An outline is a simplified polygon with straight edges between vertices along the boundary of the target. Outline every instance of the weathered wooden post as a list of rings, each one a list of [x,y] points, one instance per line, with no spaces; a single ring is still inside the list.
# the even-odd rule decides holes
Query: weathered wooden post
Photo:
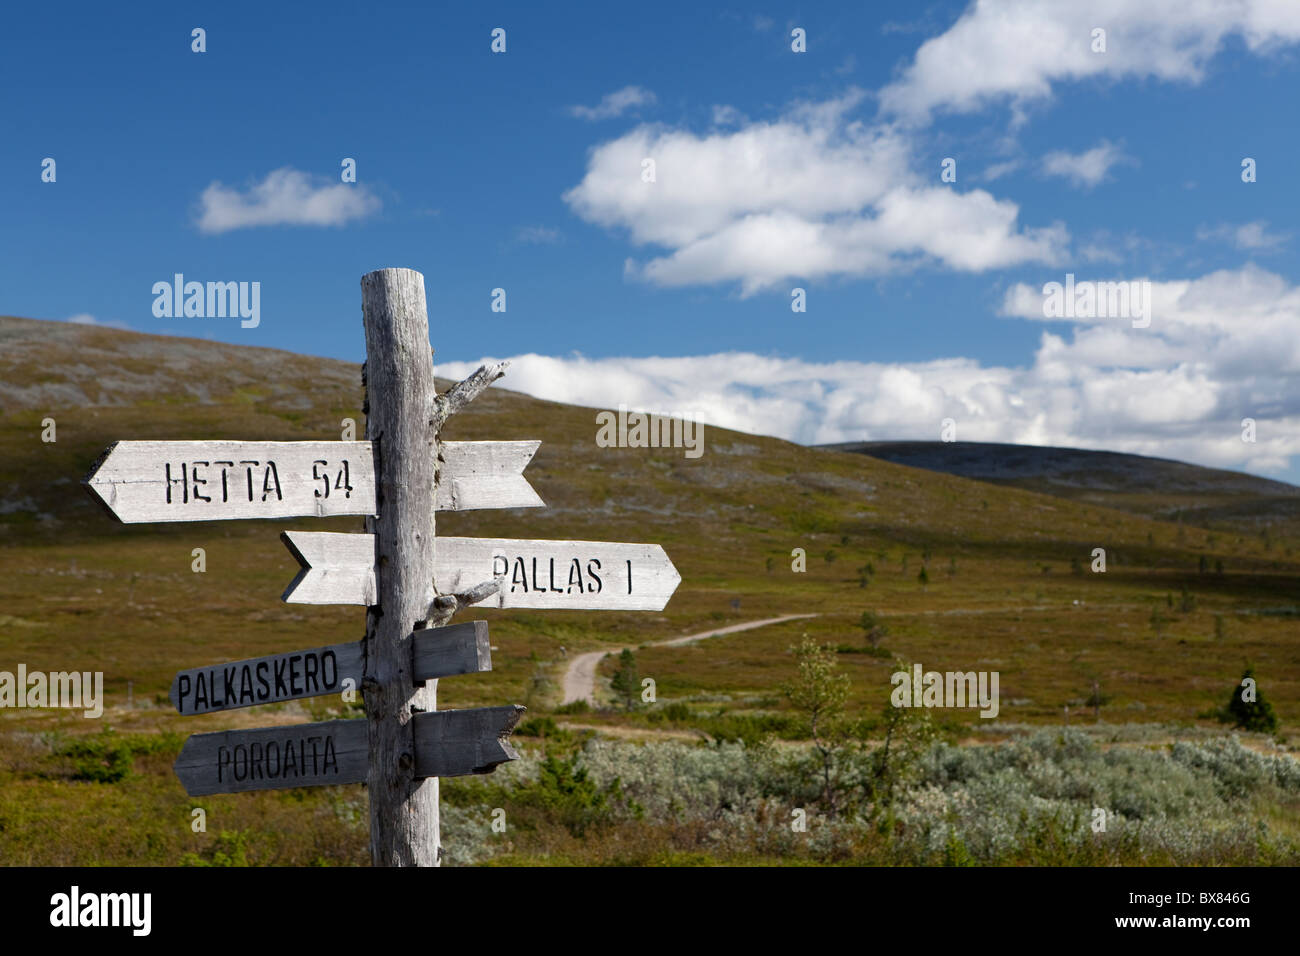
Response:
[[[435,390],[423,275],[409,269],[384,269],[362,277],[363,318],[367,353],[365,372],[366,438],[373,443],[378,517],[366,517],[366,529],[374,536],[377,601],[367,612],[365,679],[362,686],[369,728],[369,767],[370,841],[374,866],[437,866],[440,855],[438,778],[416,778],[413,715],[436,710],[436,679],[417,687],[413,680],[411,642],[414,628],[424,626],[433,597],[436,469],[436,426],[431,422]]]

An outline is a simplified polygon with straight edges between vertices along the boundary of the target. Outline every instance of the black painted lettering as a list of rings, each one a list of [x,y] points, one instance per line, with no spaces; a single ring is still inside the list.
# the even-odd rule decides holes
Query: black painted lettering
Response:
[[[285,741],[284,766],[284,776],[298,776],[300,763],[294,744],[294,740],[290,739]]]
[[[246,701],[250,704],[257,702],[253,690],[252,672],[248,665],[245,665],[240,668],[240,678],[239,701],[242,705]]]
[[[325,740],[325,752],[322,773],[329,773],[332,767],[333,773],[337,775],[339,771],[337,757],[334,746],[332,735],[326,735]]]
[[[594,580],[595,584],[594,589],[590,589],[592,593],[600,593],[602,589],[602,581],[596,570],[601,569],[601,562],[597,559],[589,559],[587,570],[588,576]]]
[[[309,654],[304,657],[304,685],[306,693],[313,694],[320,692],[319,686],[318,673],[319,661],[314,654]]]
[[[523,557],[518,557],[515,562],[512,578],[511,593],[514,592],[517,584],[522,586],[524,593],[528,593],[527,576],[527,572]]]
[[[326,690],[332,690],[337,686],[338,680],[338,672],[336,656],[333,651],[326,651],[321,657],[322,679]]]
[[[232,767],[234,778],[238,781],[244,780],[248,774],[248,754],[245,745],[236,745],[234,748]],[[242,759],[242,770],[241,767],[241,757]]]
[[[287,696],[288,690],[285,684],[285,672],[287,668],[287,659],[281,658],[274,661],[274,670],[275,692],[277,698],[282,698]]]
[[[256,667],[257,680],[260,685],[259,699],[265,701],[270,697],[270,687],[265,673],[270,670],[268,661],[259,661]]]
[[[253,468],[261,463],[257,460],[240,460],[239,464],[247,466],[246,471],[248,498],[249,503],[254,500],[253,479]]]
[[[165,464],[166,498],[167,505],[173,503],[172,485],[179,484],[182,491],[182,503],[188,503],[188,485],[186,463],[181,463],[180,467],[181,475],[179,479],[173,478],[170,461]]]
[[[212,465],[218,465],[222,466],[221,477],[222,495],[221,499],[223,503],[229,501],[228,490],[227,468],[235,466],[233,461],[214,461]]]
[[[262,744],[255,742],[250,744],[250,771],[251,779],[261,779],[263,751]]]
[[[185,710],[185,702],[192,688],[192,678],[187,674],[181,673],[178,677],[178,696],[180,705],[179,709],[182,714]]]
[[[553,557],[549,559],[549,591],[555,593],[563,593],[563,589],[555,585],[555,560]]]
[[[273,741],[269,741],[266,746],[266,754],[267,774],[269,778],[278,778],[281,773],[281,758],[279,745]]]
[[[268,461],[264,477],[262,501],[265,502],[273,489],[277,500],[283,500],[277,469],[274,461]],[[272,482],[274,486],[272,489]]]
[[[295,655],[289,658],[290,689],[294,695],[298,695],[302,693],[300,681],[301,674],[299,668],[299,664],[302,659],[301,655]]]
[[[196,501],[200,501],[211,502],[211,497],[203,494],[198,486],[207,484],[207,478],[199,476],[198,466],[209,467],[210,463],[206,461],[196,461],[191,463],[190,474],[191,482],[193,486],[193,496]]]
[[[221,745],[218,749],[217,761],[218,777],[218,782],[222,782],[225,778],[224,776],[225,768],[231,763],[231,757],[229,748]]]
[[[575,557],[572,561],[569,572],[567,593],[573,593],[575,582],[578,589],[579,594],[584,593],[581,564],[579,559]]]
[[[198,671],[197,676],[195,694],[193,709],[196,710],[201,707],[205,709],[210,705],[208,690],[203,671]]]

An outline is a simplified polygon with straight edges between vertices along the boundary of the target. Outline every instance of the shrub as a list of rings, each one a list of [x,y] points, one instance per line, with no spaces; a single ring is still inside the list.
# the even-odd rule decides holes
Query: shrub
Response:
[[[53,756],[70,759],[73,779],[101,783],[118,783],[131,776],[134,769],[134,757],[140,755],[179,750],[180,741],[176,734],[146,735],[142,734],[120,735],[110,726],[99,733],[66,741],[56,741],[52,749]]]
[[[1248,731],[1270,733],[1277,729],[1278,720],[1271,703],[1265,699],[1254,678],[1253,668],[1247,667],[1241,680],[1235,688],[1223,713],[1223,720]],[[1243,684],[1250,679],[1254,685],[1254,700],[1245,701]]]
[[[513,732],[517,736],[522,736],[544,738],[567,739],[572,736],[569,732],[559,727],[552,716],[541,716],[527,719],[517,726]]]
[[[200,854],[188,851],[181,856],[180,865],[190,867],[246,867],[251,865],[248,856],[248,834],[244,831],[222,831],[217,834],[214,846]]]

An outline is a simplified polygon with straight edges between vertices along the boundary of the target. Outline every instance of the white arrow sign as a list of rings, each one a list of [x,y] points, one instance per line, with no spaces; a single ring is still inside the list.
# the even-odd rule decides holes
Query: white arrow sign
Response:
[[[631,610],[662,610],[682,579],[662,548],[655,544],[447,537],[436,537],[434,571],[438,593],[459,593],[481,583],[500,577],[500,590],[475,607]],[[319,532],[283,532],[281,538],[303,567],[282,597],[288,603],[372,605],[377,600],[373,535]]]
[[[123,523],[375,514],[376,506],[374,463],[370,442],[120,441],[109,447],[83,481]],[[443,464],[435,501],[437,509],[445,511],[544,506],[522,473],[541,442],[516,441],[512,442],[443,442]]]

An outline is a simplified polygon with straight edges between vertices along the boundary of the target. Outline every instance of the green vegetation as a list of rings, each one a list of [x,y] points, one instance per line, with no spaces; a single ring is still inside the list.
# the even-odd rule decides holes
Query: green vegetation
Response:
[[[1271,733],[1277,729],[1278,721],[1276,714],[1270,702],[1265,698],[1256,681],[1253,668],[1247,667],[1237,687],[1233,690],[1223,715],[1223,719],[1241,729],[1254,732]]]
[[[618,667],[611,681],[611,688],[627,711],[633,710],[638,704],[641,691],[641,679],[638,671],[634,653],[629,649],[624,648],[620,653],[618,660]]]

